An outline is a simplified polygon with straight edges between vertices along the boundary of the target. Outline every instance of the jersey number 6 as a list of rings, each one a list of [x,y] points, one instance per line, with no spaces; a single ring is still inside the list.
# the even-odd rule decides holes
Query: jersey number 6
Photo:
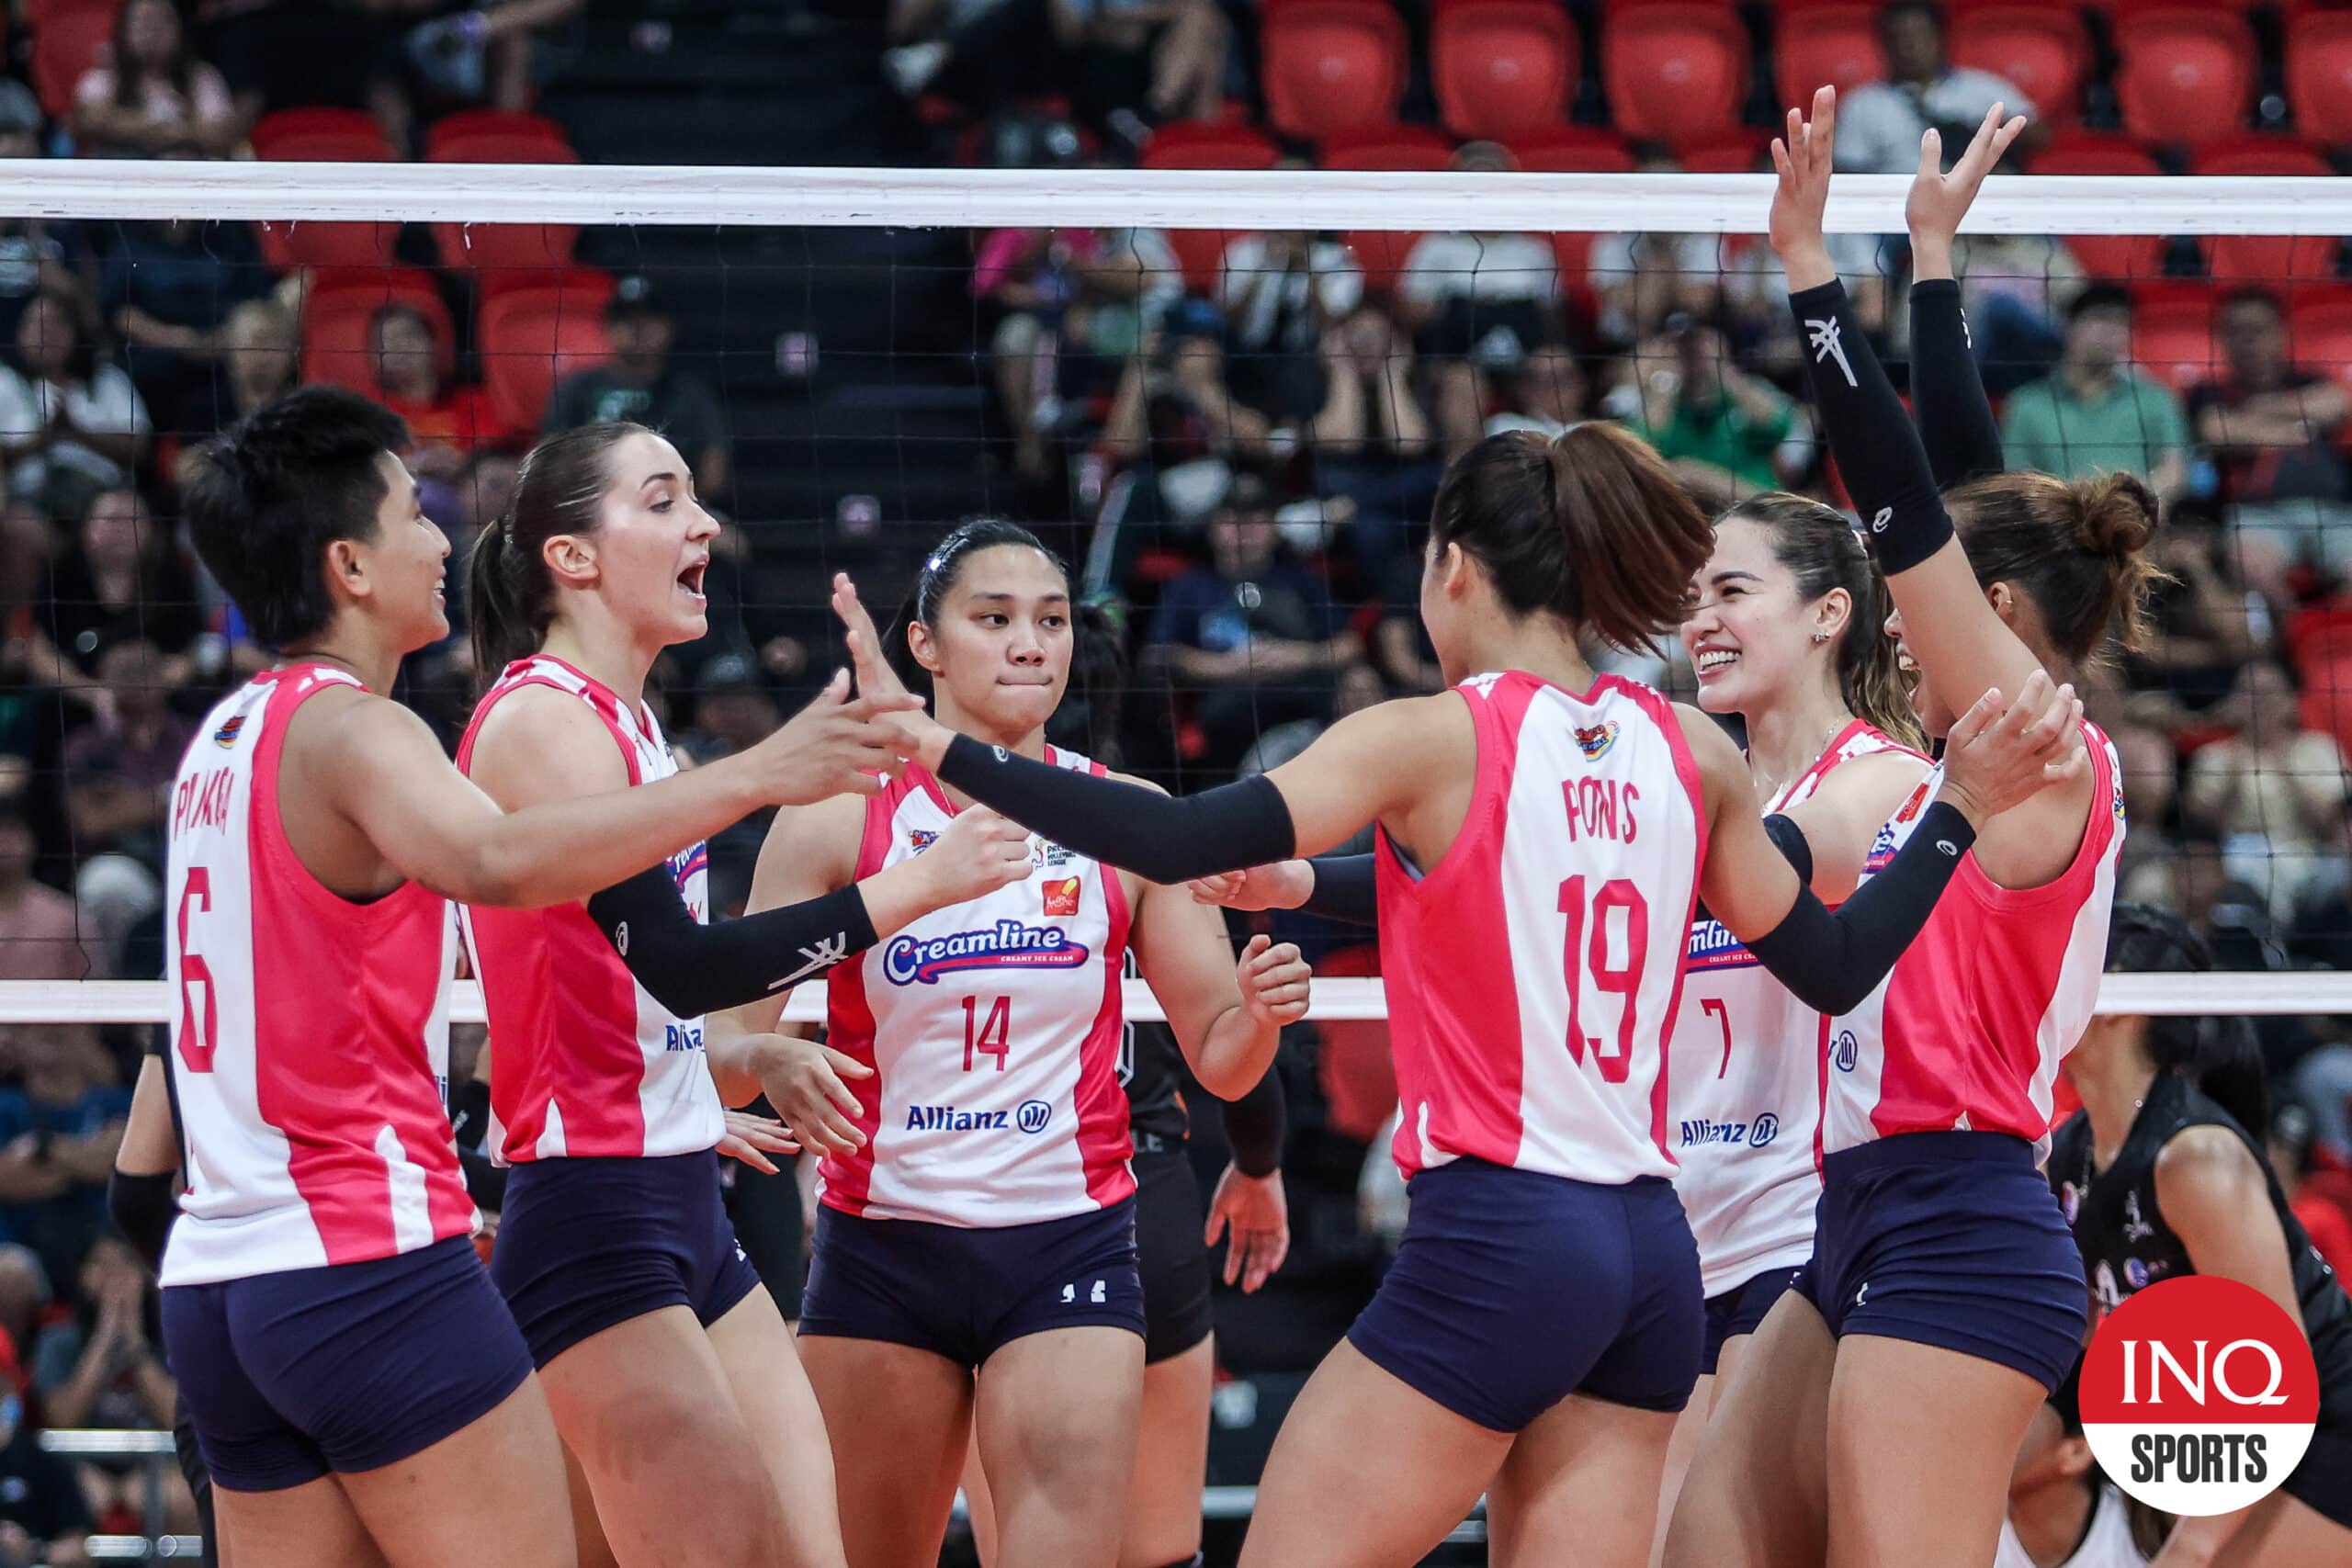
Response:
[[[213,1067],[218,1021],[216,990],[208,962],[190,940],[193,916],[211,909],[209,871],[203,866],[190,866],[176,915],[176,934],[180,955],[179,969],[182,1009],[178,1034],[180,1055],[189,1072],[209,1073]],[[200,993],[201,1015],[197,1010]]]
[[[1622,877],[1606,882],[1588,899],[1584,876],[1569,876],[1560,886],[1558,909],[1566,916],[1565,964],[1567,996],[1566,1046],[1573,1060],[1581,1065],[1589,1047],[1605,1082],[1621,1084],[1629,1078],[1635,1021],[1635,1005],[1647,943],[1648,915],[1645,899],[1633,883]],[[1580,1014],[1585,976],[1589,975],[1594,989],[1622,998],[1613,1051],[1605,1052],[1603,1041],[1585,1035]],[[1613,964],[1609,955],[1611,910],[1624,909],[1624,953]]]

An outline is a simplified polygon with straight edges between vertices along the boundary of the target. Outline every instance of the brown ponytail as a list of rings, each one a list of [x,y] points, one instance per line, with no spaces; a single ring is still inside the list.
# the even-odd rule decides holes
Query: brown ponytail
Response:
[[[555,585],[543,555],[547,541],[560,535],[592,535],[599,525],[599,503],[610,481],[610,453],[629,435],[650,433],[639,424],[619,422],[582,426],[549,436],[536,445],[519,465],[508,513],[485,524],[476,537],[469,568],[468,611],[476,679],[486,686],[510,663],[538,651],[555,613]]]
[[[2054,649],[2078,663],[2092,660],[2111,631],[2126,650],[2142,648],[2148,634],[2147,600],[2154,586],[2169,578],[2143,557],[2158,525],[2159,508],[2154,491],[2137,476],[2118,472],[2069,482],[2040,472],[2014,472],[1983,479],[1950,492],[1948,505],[1980,585],[2010,581],[2033,598]]]
[[[1884,579],[1855,527],[1845,516],[1825,504],[1793,494],[1771,493],[1737,503],[1721,520],[1748,522],[1769,531],[1776,560],[1792,573],[1798,603],[1810,606],[1834,589],[1844,589],[1852,605],[1849,618],[1838,637],[1834,656],[1841,695],[1849,710],[1891,738],[1917,748],[1925,743],[1893,642],[1883,630],[1893,605]]]
[[[1488,436],[1451,465],[1432,512],[1432,537],[1439,547],[1457,543],[1487,570],[1503,604],[1519,615],[1544,611],[1621,648],[1638,650],[1678,623],[1688,606],[1691,579],[1712,553],[1713,531],[1704,514],[1647,443],[1613,423],[1576,424],[1553,442],[1522,431]]]

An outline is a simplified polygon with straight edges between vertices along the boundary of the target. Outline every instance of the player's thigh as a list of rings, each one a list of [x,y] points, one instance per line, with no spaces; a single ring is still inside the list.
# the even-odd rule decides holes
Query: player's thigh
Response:
[[[620,1568],[707,1564],[714,1568],[771,1562],[784,1529],[774,1481],[737,1404],[720,1361],[691,1308],[664,1307],[604,1329],[555,1356],[541,1371],[558,1427],[585,1472],[607,1541]]]
[[[785,1517],[788,1554],[797,1563],[839,1564],[842,1551],[838,1523],[832,1459],[822,1416],[799,1358],[794,1337],[766,1288],[754,1289],[706,1330],[758,1452],[774,1477]]]
[[[336,1478],[331,1475],[281,1490],[243,1492],[215,1486],[215,1513],[221,1538],[221,1561],[234,1560],[239,1568],[382,1568],[386,1561]]]
[[[1981,1568],[1996,1551],[2017,1449],[2047,1390],[2026,1373],[1961,1351],[1870,1334],[1849,1334],[1838,1343],[1828,1407],[1828,1562],[1832,1568],[1865,1568],[1897,1561],[1921,1568]]]
[[[1145,1368],[1137,1443],[1119,1559],[1120,1568],[1155,1568],[1186,1560],[1199,1551],[1202,1539],[1202,1492],[1204,1485],[1215,1365],[1214,1338]]]
[[[545,1393],[537,1379],[528,1379],[500,1404],[463,1428],[415,1454],[380,1468],[339,1476],[345,1494],[392,1568],[433,1568],[475,1558],[508,1568],[572,1568],[577,1560],[564,1461]]]
[[[1783,1293],[1742,1351],[1732,1377],[1719,1372],[1713,1410],[1699,1438],[1669,1524],[1663,1562],[1669,1568],[1736,1568],[1740,1565],[1817,1564],[1825,1552],[1827,1504],[1826,1438],[1829,1391],[1838,1347],[1816,1308],[1801,1292]]]
[[[934,1352],[892,1342],[804,1332],[798,1339],[801,1360],[823,1417],[832,1453],[840,1523],[850,1568],[932,1568],[938,1559],[969,1434],[973,1379],[966,1368]]]
[[[1427,1556],[1473,1507],[1509,1453],[1513,1435],[1480,1426],[1420,1393],[1343,1340],[1322,1362],[1283,1422],[1259,1487],[1256,1509],[1240,1559],[1243,1568],[1405,1568]]]
[[[978,1372],[974,1419],[983,1467],[989,1475],[998,1529],[1001,1568],[1043,1568],[1047,1563],[1111,1562],[1117,1552],[1134,1466],[1142,1395],[1144,1340],[1138,1333],[1102,1324],[1027,1334],[996,1348]]]
[[[1655,1496],[1679,1413],[1639,1408],[1572,1393],[1519,1434],[1487,1491],[1491,1562],[1498,1568],[1536,1568],[1569,1560],[1592,1568],[1639,1568],[1647,1559],[1655,1533],[1655,1511],[1628,1504]]]
[[[589,1479],[579,1460],[567,1445],[564,1449],[564,1461],[579,1568],[618,1568],[610,1545],[605,1538]]]
[[[1654,1528],[1654,1540],[1649,1560],[1652,1568],[1657,1568],[1664,1553],[1666,1538],[1676,1500],[1712,1408],[1717,1379],[1714,1373],[1702,1373],[1694,1386],[1690,1402],[1676,1421],[1660,1480]]]
[[[994,1568],[998,1561],[998,1542],[993,1497],[981,1461],[976,1427],[967,1448],[960,1482],[975,1552],[981,1568]]]
[[[2214,1555],[2214,1568],[2352,1568],[2352,1529],[2325,1517],[2302,1501],[2279,1491],[2255,1506],[2236,1534]]]

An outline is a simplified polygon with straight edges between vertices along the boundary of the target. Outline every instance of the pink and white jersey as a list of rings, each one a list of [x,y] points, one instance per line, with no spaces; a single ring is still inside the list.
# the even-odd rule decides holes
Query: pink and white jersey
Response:
[[[2105,735],[2086,721],[2083,730],[2094,770],[2094,796],[2082,840],[2067,869],[2041,887],[2008,890],[1991,882],[1971,852],[1962,862],[1923,930],[1876,991],[1855,1012],[1833,1020],[1823,1062],[1825,1152],[1904,1133],[1954,1130],[2005,1133],[2043,1145],[2051,1125],[2054,1075],[2092,1018],[2101,975],[2125,821],[2117,756]],[[1944,781],[1939,764],[1879,832],[1864,875],[1881,870],[1907,840]]]
[[[490,1142],[503,1163],[562,1156],[667,1156],[711,1149],[724,1134],[724,1111],[705,1056],[703,1019],[674,1016],[641,987],[578,901],[535,909],[460,908],[475,973],[483,987],[493,1060]],[[623,753],[631,786],[668,778],[677,771],[656,719],[566,662],[543,654],[512,663],[482,698],[460,743],[457,765],[469,772],[476,739],[488,714],[506,694],[526,686],[545,686],[578,698],[595,713]],[[694,919],[707,921],[707,847],[698,843],[673,857],[670,870]]]
[[[479,1219],[464,1186],[447,1109],[448,989],[457,954],[448,902],[413,882],[364,905],[324,887],[294,854],[280,819],[277,778],[288,725],[302,703],[334,685],[360,686],[356,677],[321,664],[299,664],[258,675],[209,713],[179,769],[171,797],[167,861],[167,982],[175,1002],[170,1051],[187,1151],[187,1189],[161,1269],[167,1287],[386,1258],[472,1233]]]
[[[1820,1067],[1827,1018],[1796,999],[1718,920],[1702,913],[1690,927],[1683,996],[1674,1029],[1668,1101],[1679,1192],[1699,1248],[1704,1292],[1713,1297],[1774,1268],[1801,1266],[1813,1252],[1815,1210],[1821,1188],[1815,1146],[1821,1111]],[[1928,761],[1857,718],[1836,737],[1811,767],[1763,805],[1766,816],[1810,799],[1833,769],[1852,758],[1891,751]]]
[[[1379,935],[1402,1117],[1393,1151],[1406,1176],[1462,1156],[1606,1185],[1674,1173],[1667,1145],[1666,1050],[1682,985],[1682,958],[1707,838],[1702,781],[1675,713],[1661,694],[1616,677],[1600,676],[1585,696],[1518,671],[1476,676],[1457,687],[1476,725],[1476,779],[1461,835],[1435,865],[1419,874],[1383,832],[1376,846]]]
[[[1122,978],[1131,918],[1117,873],[1054,842],[1033,839],[1031,878],[923,917],[829,974],[829,1043],[875,1069],[874,1077],[854,1081],[866,1143],[851,1156],[828,1156],[820,1168],[821,1201],[848,1213],[988,1229],[1058,1219],[1114,1204],[1133,1192],[1128,1104],[1118,1077],[1124,1033]],[[924,852],[948,826],[956,810],[931,774],[915,767],[869,802],[855,874],[861,880]],[[1100,765],[1048,748],[1045,760],[1060,767],[1102,773]]]

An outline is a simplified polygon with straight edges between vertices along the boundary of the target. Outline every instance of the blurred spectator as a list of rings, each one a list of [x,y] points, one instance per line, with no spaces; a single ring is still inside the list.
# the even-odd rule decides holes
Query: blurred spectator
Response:
[[[195,724],[169,708],[173,673],[157,650],[143,639],[129,638],[107,647],[98,657],[96,675],[105,696],[96,721],[69,737],[63,754],[64,790],[74,854],[79,864],[75,892],[85,922],[93,928],[113,968],[125,933],[161,907],[165,826],[171,788],[178,764],[195,733]]]
[[[97,492],[125,485],[146,452],[151,428],[148,412],[130,377],[117,366],[99,363],[71,298],[45,289],[28,304],[18,321],[14,351],[0,366],[0,458],[8,464],[8,490],[16,497],[32,502],[54,516],[78,517]]]
[[[1311,417],[1326,401],[1327,367],[1323,352],[1328,333],[1356,311],[1363,298],[1363,277],[1348,246],[1334,239],[1294,231],[1238,237],[1227,247],[1220,273],[1216,302],[1224,314],[1227,379],[1238,397],[1252,407],[1295,420]]]
[[[1202,765],[1227,773],[1266,728],[1296,719],[1328,717],[1336,671],[1363,655],[1361,639],[1349,628],[1327,582],[1296,563],[1276,558],[1277,534],[1271,497],[1261,480],[1242,474],[1210,527],[1211,564],[1188,571],[1170,584],[1153,619],[1147,658],[1166,672],[1179,693],[1196,695],[1192,715],[1206,743]]]
[[[1564,433],[1567,427],[1589,417],[1589,379],[1577,357],[1565,347],[1553,346],[1532,352],[1514,375],[1502,379],[1497,389],[1499,406],[1486,421],[1482,433],[1488,435],[1524,429],[1552,439]]]
[[[902,95],[911,99],[931,92],[985,112],[1057,85],[1064,75],[1057,51],[1038,47],[1055,23],[1050,0],[889,0],[883,68],[887,77]]]
[[[1650,441],[1703,506],[1715,511],[1744,496],[1782,488],[1810,461],[1811,425],[1794,401],[1778,389],[1734,366],[1722,333],[1713,327],[1677,317],[1660,336],[1644,344],[1633,363],[1634,377],[1604,400],[1604,411],[1625,423]]]
[[[2063,351],[2062,320],[2086,284],[2081,265],[2061,238],[2030,235],[1984,234],[1962,236],[1954,242],[1954,262],[1975,356],[1989,393],[1997,399],[2045,373]]]
[[[51,1568],[75,1568],[88,1561],[84,1543],[96,1525],[89,1506],[68,1462],[42,1450],[19,1394],[0,1393],[0,1566],[18,1568],[45,1562]]]
[[[989,231],[978,243],[971,290],[1001,316],[992,333],[990,352],[1002,413],[1014,434],[1016,468],[1034,480],[1046,474],[1048,444],[1063,423],[1066,408],[1107,387],[1143,345],[1183,292],[1180,265],[1163,235],[1153,230],[1044,230],[1006,228]]]
[[[36,294],[46,289],[85,303],[91,293],[92,257],[82,225],[70,220],[0,216],[0,343],[13,342],[20,315]],[[0,158],[33,158],[41,156],[42,113],[34,94],[21,83],[0,78]]]
[[[402,80],[399,41],[419,9],[419,0],[198,0],[196,10],[204,57],[217,64],[232,93],[240,121],[248,126],[267,108],[317,106],[364,108],[372,112],[395,150],[407,150],[413,112]]]
[[[2139,721],[2170,731],[2206,721],[2201,716],[2229,696],[2247,661],[2259,652],[2248,615],[2246,591],[2229,575],[2231,565],[2212,529],[2195,525],[2184,511],[2171,517],[2147,550],[2150,559],[2170,576],[2154,583],[2149,615],[2154,635],[2143,649],[2125,655],[2123,670],[2134,690],[2126,709]]]
[[[1837,115],[1836,166],[1840,171],[1908,175],[1918,167],[1922,134],[1930,128],[1941,130],[1947,157],[1957,157],[1996,101],[2010,114],[2033,114],[2033,106],[2013,84],[1988,73],[1952,66],[1948,56],[1944,6],[1930,0],[1894,0],[1879,9],[1879,33],[1888,80],[1858,85],[1841,94]],[[2026,135],[2035,138],[2040,127],[2031,127]]]
[[[2216,333],[2223,364],[2222,374],[2193,388],[2187,405],[2196,434],[2211,453],[2218,468],[2219,495],[2238,539],[2240,561],[2250,581],[2279,603],[2289,602],[2286,570],[2301,563],[2320,567],[2330,579],[2340,576],[2352,553],[2352,481],[2338,443],[2352,414],[2352,395],[2328,376],[2295,366],[2285,318],[2278,300],[2268,290],[2254,287],[2231,293],[2218,312]]]
[[[2069,479],[2109,471],[2131,472],[2145,479],[2167,505],[2181,495],[2188,478],[2188,425],[2173,391],[2130,363],[2132,303],[2127,290],[2101,283],[2085,288],[2070,305],[2062,356],[2050,376],[2017,389],[2003,411],[2002,430],[2008,463],[2013,469],[2038,469]]]
[[[1227,458],[1270,469],[1288,468],[1301,452],[1353,456],[1361,452],[1366,434],[1363,381],[1351,372],[1339,329],[1325,331],[1315,354],[1294,363],[1311,374],[1295,376],[1285,388],[1280,377],[1261,378],[1257,392],[1247,397],[1231,384],[1223,321],[1207,302],[1193,299],[1170,311],[1167,332],[1170,378],[1174,396],[1195,414],[1205,431],[1212,450]],[[1250,397],[1297,400],[1274,400],[1259,407]]]
[[[487,393],[479,387],[451,387],[445,382],[440,367],[440,345],[425,315],[410,306],[394,302],[380,309],[370,321],[371,349],[377,370],[379,400],[407,423],[413,441],[406,460],[419,478],[443,488],[450,503],[428,512],[452,511],[456,504],[455,487],[478,450],[503,443],[514,434],[498,415]],[[692,456],[682,441],[681,455]]]
[[[94,1238],[108,1227],[104,1200],[112,1160],[127,1120],[130,1100],[112,1058],[87,1026],[42,1023],[17,1031],[6,1066],[16,1087],[0,1089],[0,1197],[9,1236],[35,1248],[50,1279],[73,1278]]]
[[[109,58],[84,73],[75,88],[73,121],[76,152],[85,156],[227,156],[243,139],[245,128],[222,73],[195,57],[174,0],[124,0],[117,16]]]
[[[2302,1104],[2290,1102],[2276,1108],[2267,1141],[2267,1160],[2296,1219],[2302,1224],[2315,1249],[2340,1278],[2352,1278],[2352,1215],[2338,1199],[2347,1185],[2339,1170],[2334,1182],[2313,1180],[2315,1132],[2312,1112]]]
[[[32,878],[38,839],[21,807],[12,800],[0,800],[0,980],[78,980],[107,976],[100,947],[92,933],[83,930],[72,897]],[[15,1026],[0,1024],[0,1041],[7,1038]]]
[[[1055,22],[1061,42],[1073,55],[1069,81],[1082,113],[1116,130],[1125,130],[1122,113],[1139,114],[1147,123],[1215,119],[1221,111],[1229,29],[1215,0],[1054,0]]]
[[[440,98],[514,112],[530,110],[538,81],[550,68],[557,50],[548,37],[580,15],[586,0],[492,0],[487,4],[466,6],[422,24],[408,34],[404,44],[409,62],[430,90]],[[427,9],[445,8],[435,0]]]
[[[2222,836],[2204,822],[2186,820],[2179,835],[2178,851],[2169,866],[2153,865],[2143,869],[2159,905],[2177,914],[2204,938],[2215,953],[2215,968],[2224,970],[2274,971],[2285,967],[2285,953],[2261,888],[2245,879],[2225,852]]]
[[[690,467],[698,494],[706,505],[719,505],[729,478],[729,437],[718,399],[705,378],[671,363],[676,328],[647,277],[625,277],[606,308],[605,321],[613,352],[606,363],[572,374],[557,384],[544,422],[548,432],[594,423],[632,420],[663,432]]]
[[[708,661],[698,673],[694,685],[693,723],[678,739],[699,762],[711,762],[752,748],[773,733],[783,720],[783,714],[750,660],[729,653]]]
[[[101,273],[100,301],[105,313],[125,345],[125,366],[157,423],[166,432],[204,432],[215,428],[221,409],[214,379],[226,346],[225,322],[239,305],[266,299],[274,285],[249,223],[176,220],[120,225]]]
[[[217,423],[223,429],[300,382],[300,330],[299,317],[283,304],[273,299],[250,300],[231,310],[220,333],[225,398]]]
[[[171,529],[150,515],[137,492],[127,489],[108,489],[92,499],[77,531],[75,543],[51,566],[46,599],[37,612],[33,635],[49,638],[66,665],[57,678],[73,690],[96,675],[98,655],[107,648],[130,638],[143,638],[169,656],[184,655],[203,627],[194,577]]]
[[[21,1244],[0,1241],[0,1393],[30,1393],[30,1375],[28,1362],[40,1328],[51,1314],[53,1293],[49,1275],[38,1254]]]
[[[1397,302],[1407,326],[1413,332],[1425,360],[1434,367],[1433,400],[1439,436],[1449,460],[1480,439],[1488,395],[1483,374],[1515,372],[1533,351],[1557,344],[1560,287],[1556,254],[1549,239],[1530,233],[1490,232],[1427,234],[1409,252],[1397,288]],[[1471,142],[1456,151],[1452,167],[1464,173],[1504,172],[1515,167],[1510,153],[1494,142]]]
[[[1603,342],[1627,349],[1656,335],[1668,318],[1682,313],[1701,320],[1713,317],[1720,304],[1724,279],[1721,235],[1671,232],[1609,233],[1596,239],[1589,256],[1588,276],[1598,304],[1596,327]],[[1663,151],[1647,153],[1638,164],[1638,173],[1676,174],[1682,167],[1677,159]]]
[[[2231,702],[2215,714],[2233,725],[2234,734],[2199,749],[2190,760],[2183,796],[2184,816],[2222,835],[2234,874],[2263,890],[2274,919],[2289,919],[2337,842],[2347,797],[2344,759],[2335,737],[2303,728],[2298,695],[2283,668],[2266,660],[2246,667]]]
[[[2169,733],[2142,724],[2120,726],[2111,735],[2120,767],[2128,828],[2114,879],[2122,898],[2132,901],[2161,901],[2163,883],[2150,883],[2156,898],[2143,900],[2132,889],[2145,867],[2154,867],[2158,877],[2177,850],[2173,838],[2180,765]]]
[[[178,1390],[160,1354],[160,1323],[145,1269],[128,1244],[115,1235],[99,1235],[81,1264],[74,1314],[40,1331],[29,1359],[32,1382],[47,1426],[114,1430],[168,1430],[172,1426]],[[145,1511],[146,1468],[135,1461],[83,1461],[76,1469],[85,1495],[101,1522],[112,1515],[139,1518]],[[175,1469],[165,1472],[167,1529],[187,1529],[195,1517],[194,1504]]]

